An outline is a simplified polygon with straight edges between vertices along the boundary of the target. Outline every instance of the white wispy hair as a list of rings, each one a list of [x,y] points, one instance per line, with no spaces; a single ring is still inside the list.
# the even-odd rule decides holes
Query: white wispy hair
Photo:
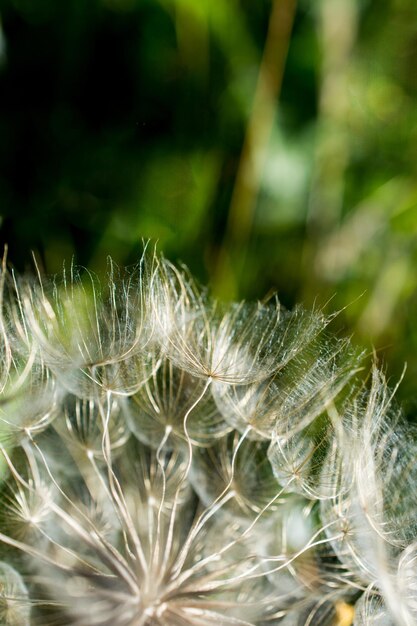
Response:
[[[18,278],[3,267],[0,277],[0,455],[4,476],[0,498],[0,620],[4,626],[273,626],[335,626],[343,609],[356,626],[391,624],[409,626],[416,623],[416,532],[415,499],[417,439],[394,405],[383,374],[374,365],[370,387],[358,380],[362,356],[347,340],[331,338],[328,329],[331,318],[319,310],[286,312],[278,302],[220,304],[186,272],[147,249],[136,268],[121,273],[111,261],[106,283],[72,265],[59,278]]]
[[[393,406],[393,392],[388,389],[383,374],[374,366],[372,374],[372,382],[370,392],[361,392],[352,397],[338,428],[339,442],[336,453],[332,451],[325,466],[326,480],[331,472],[331,466],[338,469],[333,473],[334,480],[328,492],[329,497],[321,501],[321,516],[323,521],[337,518],[342,535],[332,544],[340,560],[368,587],[358,606],[356,624],[394,624],[409,626],[415,623],[415,616],[410,620],[407,603],[417,601],[416,590],[399,584],[400,579],[398,570],[402,552],[410,550],[415,540],[417,529],[416,502],[414,486],[417,478],[416,456],[417,452],[417,441],[414,430],[404,422],[400,410]]]
[[[9,626],[29,626],[30,622],[30,604],[27,589],[19,573],[6,562],[0,561],[0,623]]]
[[[257,303],[233,303],[226,305],[211,299],[205,290],[200,290],[188,273],[179,270],[167,261],[163,259],[155,308],[161,339],[168,358],[178,367],[196,377],[234,385],[245,384],[265,379],[279,367],[277,360],[277,345],[282,334],[281,315],[281,308],[277,300],[268,306]],[[295,345],[287,345],[286,351],[295,350]]]
[[[151,293],[147,288],[152,280],[153,263],[146,251],[135,269],[122,275],[110,259],[107,280],[103,286],[94,273],[71,264],[68,272],[64,267],[62,275],[49,279],[39,276],[36,282],[26,279],[14,279],[15,295],[9,315],[14,317],[14,326],[20,329],[19,338],[27,343],[29,336],[41,359],[53,373],[64,388],[77,396],[92,397],[99,390],[129,395],[135,391],[150,374],[145,357],[145,349],[151,340],[153,332],[153,320],[148,302]]]

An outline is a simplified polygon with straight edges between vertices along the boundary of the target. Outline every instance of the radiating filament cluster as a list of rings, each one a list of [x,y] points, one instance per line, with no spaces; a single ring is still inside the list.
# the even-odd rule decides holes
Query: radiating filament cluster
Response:
[[[110,261],[106,281],[72,265],[55,278],[19,277],[3,263],[0,288],[0,624],[7,626],[298,626],[411,626],[417,623],[417,547],[415,489],[417,482],[417,438],[395,407],[382,373],[375,364],[369,377],[363,376],[363,354],[327,330],[332,318],[319,310],[285,310],[275,298],[267,303],[219,303],[183,269],[146,249],[138,265],[121,273]]]

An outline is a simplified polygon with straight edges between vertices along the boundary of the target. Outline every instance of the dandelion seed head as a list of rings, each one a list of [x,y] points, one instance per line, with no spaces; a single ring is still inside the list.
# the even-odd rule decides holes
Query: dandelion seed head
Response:
[[[5,470],[0,499],[0,547],[7,561],[0,562],[0,622],[6,626],[191,626],[268,626],[334,626],[342,606],[355,607],[355,625],[412,626],[416,620],[416,536],[415,499],[417,438],[401,417],[381,371],[374,365],[369,386],[358,379],[362,357],[348,341],[332,338],[327,328],[332,318],[317,310],[285,311],[276,299],[269,303],[219,303],[187,273],[147,249],[135,268],[121,272],[110,260],[106,282],[72,265],[55,279],[18,277],[3,268],[0,279],[0,450]]]

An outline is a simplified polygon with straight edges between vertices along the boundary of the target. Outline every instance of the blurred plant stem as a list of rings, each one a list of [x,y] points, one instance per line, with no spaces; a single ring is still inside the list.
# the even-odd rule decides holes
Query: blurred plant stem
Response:
[[[303,286],[308,292],[307,296],[312,293],[316,294],[316,281],[313,276],[317,274],[316,254],[320,250],[322,238],[339,227],[344,198],[345,175],[351,152],[351,140],[346,123],[349,106],[349,75],[351,64],[352,53],[356,39],[358,20],[357,4],[355,0],[322,0],[318,4],[318,38],[321,43],[321,73],[318,123],[315,158],[309,201],[306,227],[308,235],[305,239],[305,245],[303,262],[306,275],[312,276],[313,280],[304,281]]]
[[[248,122],[230,206],[224,238],[214,265],[213,290],[221,297],[232,299],[237,296],[239,289],[239,277],[245,263],[245,252],[251,232],[256,201],[258,196],[268,143],[273,125],[278,99],[280,93],[290,39],[296,8],[296,0],[274,0],[272,4],[267,35],[251,112]]]

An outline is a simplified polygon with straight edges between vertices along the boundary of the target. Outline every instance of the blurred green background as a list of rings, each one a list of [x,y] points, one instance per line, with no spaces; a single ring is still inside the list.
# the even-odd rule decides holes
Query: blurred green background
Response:
[[[417,4],[416,0],[241,0],[0,0],[0,209],[2,242],[9,244],[9,258],[20,271],[29,267],[33,250],[48,272],[57,272],[72,255],[80,263],[102,272],[108,253],[122,266],[138,260],[142,238],[152,238],[170,259],[185,262],[202,282],[208,282],[222,298],[261,298],[274,288],[285,305],[324,303],[329,311],[342,309],[335,326],[384,358],[391,380],[399,379],[405,360],[409,365],[399,393],[409,415],[416,413],[417,337]]]

